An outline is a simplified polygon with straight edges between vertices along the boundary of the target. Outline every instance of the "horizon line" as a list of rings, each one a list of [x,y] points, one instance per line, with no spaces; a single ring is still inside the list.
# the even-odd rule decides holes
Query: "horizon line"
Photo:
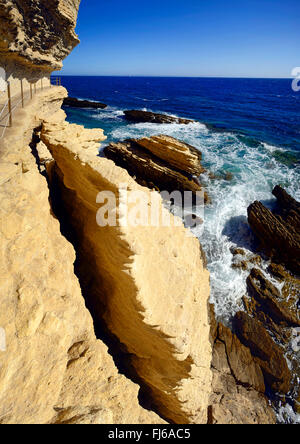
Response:
[[[183,76],[161,75],[128,75],[130,74],[125,75],[103,74],[53,74],[52,72],[51,76],[72,77],[116,77],[139,78],[193,78],[198,79],[203,78],[208,79],[206,78],[217,79],[242,79],[273,80],[291,80],[295,78],[293,76],[287,77],[257,77],[251,76],[253,77],[241,76],[187,76],[181,75]]]

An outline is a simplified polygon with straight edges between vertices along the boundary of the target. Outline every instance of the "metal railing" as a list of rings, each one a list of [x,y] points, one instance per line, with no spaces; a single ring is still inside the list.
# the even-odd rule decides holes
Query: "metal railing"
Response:
[[[61,77],[50,77],[50,81],[52,86],[62,86],[61,81]]]
[[[37,93],[55,86],[61,86],[61,77],[55,77],[48,80],[50,81],[46,83],[45,79],[27,79],[26,88],[23,80],[18,81],[14,80],[13,85],[15,94],[13,96],[11,82],[8,81],[6,90],[0,93],[0,139],[3,139],[6,129],[13,126],[14,122],[14,111],[20,108],[24,108],[33,98]],[[19,89],[19,93],[15,91]]]

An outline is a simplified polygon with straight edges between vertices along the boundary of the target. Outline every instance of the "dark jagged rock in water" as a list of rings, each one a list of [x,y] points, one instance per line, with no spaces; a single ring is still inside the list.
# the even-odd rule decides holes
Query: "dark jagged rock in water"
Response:
[[[233,256],[246,256],[246,252],[245,250],[241,248],[231,247],[230,250]]]
[[[129,139],[123,142],[110,144],[104,150],[106,157],[112,160],[119,166],[126,169],[133,178],[141,185],[161,191],[167,191],[172,192],[176,190],[181,191],[191,191],[195,193],[203,188],[201,184],[197,178],[204,170],[201,164],[201,153],[195,148],[178,140],[168,136],[156,136],[149,138],[144,138],[139,140],[133,139]],[[210,201],[208,197],[204,192],[204,199],[206,203]]]
[[[247,280],[248,292],[255,300],[259,305],[256,310],[270,316],[273,321],[278,324],[283,324],[292,327],[300,327],[300,321],[297,316],[297,315],[290,311],[285,302],[281,300],[281,296],[279,291],[271,282],[266,279],[261,271],[255,268],[251,272]]]
[[[63,105],[75,108],[89,108],[100,109],[104,109],[108,106],[107,105],[100,102],[95,102],[87,100],[80,100],[76,98],[68,97],[64,99]]]
[[[276,186],[273,191],[273,195],[277,198],[277,201],[280,207],[281,215],[282,217],[288,225],[291,232],[296,233],[294,234],[299,235],[300,231],[300,203],[293,198],[280,186]]]
[[[268,403],[265,397],[265,385],[263,373],[259,364],[256,358],[252,356],[249,348],[244,346],[235,334],[221,323],[217,322],[214,311],[213,305],[209,304],[210,341],[213,349],[213,356],[211,366],[213,377],[211,403],[209,410],[209,424],[228,423],[233,423],[230,417],[239,418],[238,424],[275,424],[276,420],[275,415]]]
[[[260,241],[265,253],[279,263],[283,264],[291,271],[300,275],[300,212],[299,203],[290,196],[280,187],[275,187],[273,193],[277,198],[280,209],[280,214],[273,213],[260,202],[254,202],[248,209],[248,220],[252,229]]]
[[[184,124],[195,123],[195,121],[171,116],[162,114],[139,110],[128,110],[124,111],[125,117],[128,121],[139,123],[149,123],[168,124],[175,123]]]
[[[287,364],[283,351],[273,340],[262,324],[262,323],[252,318],[244,312],[238,312],[234,319],[234,327],[237,335],[240,340],[246,347],[250,348],[251,353],[256,359],[261,368],[267,385],[275,392],[288,393],[290,389],[292,376]]]

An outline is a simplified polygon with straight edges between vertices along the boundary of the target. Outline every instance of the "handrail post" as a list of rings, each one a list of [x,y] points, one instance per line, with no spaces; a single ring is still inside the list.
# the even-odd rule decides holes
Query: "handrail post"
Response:
[[[7,85],[8,101],[9,120],[9,125],[11,128],[12,124],[12,111],[11,94],[11,90],[10,83],[8,80]]]
[[[34,83],[34,92],[36,95],[36,83]]]
[[[31,82],[30,84],[30,92],[31,100],[33,97],[32,84]]]
[[[22,104],[22,108],[24,108],[24,99],[23,84],[23,80],[19,81],[21,82],[21,96]]]

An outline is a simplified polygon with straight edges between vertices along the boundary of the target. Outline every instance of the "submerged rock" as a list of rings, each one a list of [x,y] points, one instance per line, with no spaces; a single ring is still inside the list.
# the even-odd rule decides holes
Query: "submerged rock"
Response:
[[[231,181],[235,178],[234,177],[233,173],[232,173],[228,171],[224,171],[220,173],[216,173],[210,172],[208,173],[208,177],[212,180],[220,180]]]
[[[262,259],[260,255],[255,255],[241,248],[231,247],[230,250],[233,256],[233,260],[232,267],[234,269],[240,269],[244,271],[250,270],[252,269],[254,265],[260,265],[262,261]]]
[[[233,173],[230,172],[226,172],[224,178],[226,181],[232,181],[234,177]]]
[[[108,106],[107,105],[100,102],[95,102],[87,100],[80,100],[76,98],[68,97],[64,99],[63,105],[66,106],[76,108],[89,108],[100,109],[104,109]]]
[[[194,193],[203,189],[198,177],[204,170],[201,164],[201,153],[195,148],[185,143],[171,137],[162,135],[141,139],[129,139],[123,142],[113,143],[104,148],[104,152],[107,158],[112,160],[119,166],[126,169],[133,178],[141,185],[161,191],[165,191],[172,192],[176,190],[181,191],[191,191]],[[204,193],[204,199],[206,203],[209,202],[208,194]]]
[[[275,392],[289,393],[291,382],[292,376],[287,364],[283,351],[273,340],[264,327],[262,323],[252,318],[247,314],[243,312],[238,312],[234,319],[234,326],[238,337],[243,344],[251,349],[251,354],[255,357],[263,372],[266,384]]]
[[[247,253],[246,250],[245,250],[241,248],[231,247],[230,250],[233,256],[246,256]]]
[[[244,271],[248,270],[248,267],[249,265],[248,261],[244,260],[243,261],[237,262],[233,262],[232,264],[232,268],[235,269],[239,269]]]
[[[163,114],[155,113],[146,111],[138,110],[128,110],[124,112],[125,117],[129,122],[141,123],[172,124],[170,123],[186,124],[195,123],[194,120],[185,119]]]

